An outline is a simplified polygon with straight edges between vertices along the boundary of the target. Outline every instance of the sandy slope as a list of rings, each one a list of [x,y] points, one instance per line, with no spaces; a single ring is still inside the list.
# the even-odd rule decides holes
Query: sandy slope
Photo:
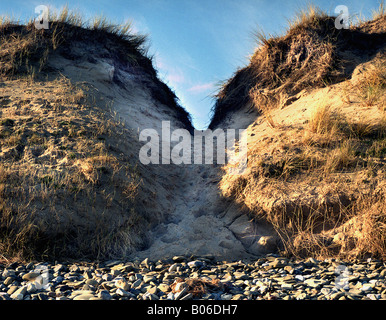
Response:
[[[216,169],[206,165],[191,165],[186,166],[170,168],[172,172],[176,174],[176,193],[173,194],[174,200],[174,206],[166,221],[158,225],[154,230],[152,235],[153,241],[148,249],[144,251],[135,253],[133,256],[159,258],[181,254],[212,255],[220,257],[239,258],[248,256],[245,249],[242,244],[235,236],[230,229],[226,219],[222,219],[221,214],[224,210],[225,204],[220,201],[219,194],[217,188]],[[244,227],[248,227],[247,223]]]
[[[150,174],[157,177],[149,188],[157,195],[157,207],[153,210],[161,211],[162,221],[156,223],[149,237],[149,246],[146,250],[134,252],[131,256],[146,257],[157,259],[182,254],[205,255],[211,255],[219,258],[238,259],[265,252],[269,246],[264,242],[267,238],[263,237],[260,245],[256,242],[263,236],[267,236],[271,233],[264,227],[259,227],[232,204],[221,198],[218,187],[221,171],[220,166],[208,165],[172,165],[151,165],[147,167]],[[137,81],[136,76],[121,70],[115,70],[112,61],[100,59],[95,63],[82,62],[78,64],[67,60],[60,55],[51,59],[52,66],[59,68],[64,75],[75,81],[84,81],[95,87],[105,99],[111,103],[112,109],[134,133],[139,134],[144,129],[154,129],[161,133],[162,121],[171,121],[171,129],[184,128],[183,124],[176,119],[169,107],[156,102],[150,95],[147,89]],[[248,123],[235,124],[231,123],[230,128],[240,128]],[[119,77],[122,85],[117,85],[113,80],[114,75]]]

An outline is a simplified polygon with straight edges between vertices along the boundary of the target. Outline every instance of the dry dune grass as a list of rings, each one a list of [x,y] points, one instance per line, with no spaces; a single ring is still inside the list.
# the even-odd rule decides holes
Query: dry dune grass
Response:
[[[111,47],[112,53],[117,54],[120,59],[147,66],[150,71],[151,67],[151,61],[146,57],[145,36],[135,34],[131,32],[131,24],[127,23],[122,25],[115,24],[102,17],[94,18],[91,24],[86,24],[80,15],[69,11],[66,6],[60,13],[50,13],[50,28],[46,30],[42,29],[38,30],[32,20],[24,26],[17,22],[13,22],[10,18],[3,17],[0,26],[0,35],[2,44],[0,54],[2,63],[0,75],[5,76],[11,76],[15,74],[27,73],[30,75],[36,75],[42,71],[46,64],[49,54],[61,48],[68,51],[70,45],[72,41],[81,40],[96,41],[104,39]]]
[[[301,13],[292,24],[287,34],[280,38],[275,37],[268,39],[263,34],[259,35],[260,45],[247,68],[240,70],[227,83],[219,94],[212,125],[217,126],[228,109],[235,109],[250,103],[260,110],[262,115],[248,129],[248,169],[244,174],[237,176],[229,174],[229,166],[224,168],[225,173],[219,185],[224,197],[231,198],[258,217],[263,217],[273,225],[281,241],[281,250],[289,255],[306,256],[361,256],[368,254],[386,257],[384,230],[386,226],[385,221],[384,168],[386,123],[385,104],[385,67],[384,42],[365,49],[366,39],[377,42],[384,34],[376,32],[384,29],[385,14],[378,14],[375,22],[366,22],[341,33],[332,28],[333,19],[316,10]],[[345,73],[341,49],[352,50],[359,60],[355,68],[350,69],[351,79]],[[366,29],[356,38],[358,47],[347,39],[357,36],[362,27]],[[369,62],[359,59],[359,52],[370,56]]]
[[[379,115],[366,119],[362,111],[362,118],[355,120],[348,114],[323,102],[315,108],[309,107],[309,117],[306,121],[292,122],[290,126],[285,125],[260,131],[262,135],[249,143],[247,172],[239,176],[225,173],[219,185],[224,196],[232,198],[259,217],[264,217],[274,226],[282,241],[284,252],[301,256],[310,255],[326,255],[345,254],[354,247],[343,243],[338,245],[332,240],[339,227],[356,217],[360,219],[369,218],[374,229],[372,235],[377,234],[372,241],[378,243],[377,248],[383,247],[384,237],[381,231],[385,226],[382,213],[385,207],[385,198],[378,193],[385,178],[384,166],[386,129],[385,114],[376,107],[371,108],[373,114],[377,109]],[[364,237],[361,244],[356,245],[358,255],[368,252],[384,255],[386,252],[364,245]],[[253,130],[269,125],[263,122],[250,131],[253,136],[260,135]],[[354,241],[352,236],[346,236],[343,241]],[[298,99],[298,105],[303,108],[302,99]],[[362,108],[361,103],[355,103],[356,108]],[[275,116],[281,113],[278,109]]]
[[[169,87],[160,81],[151,59],[147,54],[146,37],[132,32],[130,23],[116,24],[101,16],[86,22],[78,13],[70,12],[66,6],[60,13],[50,12],[50,29],[36,29],[32,20],[25,25],[3,16],[0,21],[0,201],[0,251],[5,258],[36,259],[90,258],[100,259],[125,255],[148,245],[148,231],[154,223],[159,222],[164,212],[157,207],[154,189],[159,188],[157,175],[138,163],[139,142],[135,132],[128,128],[114,112],[111,104],[92,83],[94,79],[78,83],[75,79],[63,77],[60,67],[54,64],[64,59],[69,63],[80,64],[84,63],[93,64],[98,68],[98,60],[106,59],[115,67],[108,82],[112,87],[127,90],[121,80],[121,73],[134,75],[146,94],[158,104],[170,107],[170,114],[192,131],[190,116],[179,104],[176,97]]]
[[[147,245],[147,233],[149,226],[160,218],[155,209],[154,201],[143,187],[156,181],[138,162],[139,143],[136,136],[111,111],[111,107],[94,87],[86,83],[75,83],[62,75],[48,63],[53,54],[62,55],[73,62],[83,58],[70,51],[71,44],[76,43],[85,49],[85,56],[98,58],[98,52],[91,51],[106,45],[109,49],[108,53],[118,68],[132,68],[132,72],[143,75],[151,95],[155,100],[170,106],[187,127],[191,127],[188,114],[176,101],[174,93],[158,79],[150,58],[146,56],[145,37],[133,34],[128,24],[118,26],[110,23],[102,17],[95,18],[90,25],[85,25],[82,18],[66,9],[51,18],[50,30],[38,30],[34,28],[32,21],[25,26],[3,17],[0,26],[0,160],[0,250],[3,257],[9,258],[17,256],[21,259],[103,258],[126,254]],[[120,79],[113,79],[117,85]]]
[[[348,103],[358,100],[362,106],[367,107],[371,107],[376,105],[385,110],[386,106],[386,102],[385,98],[384,91],[386,87],[386,67],[383,60],[371,65],[366,69],[361,72],[363,72],[363,76],[359,78],[357,82],[352,83],[348,83],[345,89],[346,93],[345,98]],[[351,94],[350,96],[349,91]]]
[[[331,242],[335,233],[339,233],[338,229],[354,218],[363,220],[370,219],[367,228],[373,227],[371,241],[378,243],[377,247],[364,244],[364,239],[371,239],[361,235],[361,246],[356,245],[356,255],[372,252],[377,255],[385,255],[385,251],[379,250],[384,242],[383,230],[385,226],[384,222],[385,197],[378,194],[385,177],[384,163],[385,151],[384,145],[385,135],[377,129],[358,138],[351,135],[346,136],[340,132],[334,136],[329,133],[323,135],[310,132],[304,142],[305,131],[310,130],[306,128],[300,131],[291,130],[288,134],[274,139],[267,145],[261,142],[250,148],[248,154],[248,171],[239,177],[228,173],[223,176],[220,185],[223,196],[233,199],[258,217],[263,217],[273,225],[282,242],[282,250],[288,254],[304,256],[347,254],[349,249],[354,249],[346,244],[347,240],[353,241],[354,237],[347,235],[358,231],[353,228],[346,232],[342,243]],[[382,132],[386,128],[383,123]]]
[[[383,34],[377,32],[384,23],[385,16],[380,14],[372,27],[367,24],[353,26],[347,30],[339,30],[335,28],[335,18],[327,15],[313,6],[299,13],[296,19],[290,23],[290,28],[283,37],[267,37],[262,31],[256,32],[256,41],[258,46],[247,67],[238,70],[230,80],[224,84],[217,95],[217,99],[212,111],[213,115],[210,128],[215,128],[224,118],[228,113],[236,111],[247,104],[252,104],[256,109],[264,112],[273,108],[287,106],[295,95],[307,88],[323,87],[349,78],[354,68],[364,57],[359,50],[365,51],[370,56],[378,51],[384,44]]]
[[[152,58],[148,56],[148,49],[146,44],[147,36],[133,33],[130,21],[119,25],[102,16],[96,17],[86,22],[80,14],[70,11],[66,6],[60,13],[50,12],[50,26],[48,30],[43,29],[39,30],[35,28],[34,21],[31,21],[25,25],[13,21],[8,17],[3,17],[0,23],[0,58],[1,62],[0,71],[0,78],[5,79],[14,78],[23,75],[28,77],[31,81],[35,79],[41,81],[46,79],[52,71],[47,63],[49,58],[52,54],[59,54],[68,59],[74,61],[85,57],[75,54],[71,48],[78,46],[88,49],[87,58],[92,62],[108,47],[108,57],[115,60],[116,68],[128,69],[135,74],[146,74],[146,78],[151,78],[151,83],[144,80],[154,99],[170,107],[185,127],[192,131],[191,118],[189,114],[178,102],[176,95],[169,87],[159,80],[157,73],[153,66]],[[114,74],[113,81],[119,84],[119,79]]]
[[[2,112],[0,131],[1,161],[0,174],[1,242],[0,246],[2,254],[8,256],[18,255],[23,258],[41,257],[86,256],[100,257],[116,254],[142,244],[145,238],[142,234],[146,228],[146,213],[138,209],[142,177],[133,156],[136,140],[109,112],[107,106],[99,102],[95,103],[95,93],[88,89],[73,85],[67,78],[32,83],[22,79],[3,82],[6,86],[0,87]]]

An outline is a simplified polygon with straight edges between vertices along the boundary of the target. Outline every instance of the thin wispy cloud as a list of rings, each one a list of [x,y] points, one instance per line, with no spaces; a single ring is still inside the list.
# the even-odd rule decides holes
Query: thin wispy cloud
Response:
[[[210,82],[211,83],[200,84],[190,87],[187,91],[194,94],[200,94],[214,89],[215,85],[214,83]]]
[[[170,70],[166,76],[169,81],[175,84],[180,84],[185,83],[186,79],[184,74],[181,69],[177,68],[174,68]]]
[[[168,63],[157,54],[156,54],[154,58],[156,68],[161,72],[161,76],[169,82],[173,84],[181,84],[186,82],[186,78],[184,73],[181,68],[174,66],[173,66]]]

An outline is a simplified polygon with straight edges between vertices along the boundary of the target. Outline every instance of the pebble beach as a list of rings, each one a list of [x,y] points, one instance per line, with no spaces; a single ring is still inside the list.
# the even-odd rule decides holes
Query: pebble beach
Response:
[[[176,256],[171,259],[154,261],[146,260],[122,261],[117,260],[103,262],[49,263],[45,262],[24,264],[16,262],[8,264],[4,263],[0,264],[0,300],[208,300],[386,300],[386,263],[380,260],[370,259],[359,261],[345,262],[335,259],[317,260],[312,258],[305,260],[289,259],[274,255],[269,255],[250,262],[239,261],[235,262],[215,261],[210,257],[196,257]]]

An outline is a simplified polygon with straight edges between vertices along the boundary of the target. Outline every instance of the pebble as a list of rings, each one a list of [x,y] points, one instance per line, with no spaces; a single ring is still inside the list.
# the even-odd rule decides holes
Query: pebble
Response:
[[[89,294],[85,293],[86,294],[75,295],[77,296],[73,297],[73,300],[89,300],[95,297],[93,294]]]
[[[28,283],[27,288],[27,292],[31,294],[31,293],[35,293],[38,289],[37,285],[34,283]]]
[[[125,291],[129,290],[131,286],[129,286],[131,285],[124,280],[122,279],[118,280],[117,280],[115,284],[116,287]]]
[[[11,277],[15,276],[15,271],[10,269],[4,269],[2,273],[2,277],[5,278]]]
[[[40,274],[41,273],[31,272],[29,273],[28,273],[24,275],[23,275],[22,279],[28,281],[34,281],[38,276],[39,278]]]
[[[168,284],[162,283],[158,286],[158,288],[159,290],[165,293],[169,292],[170,290],[170,286]]]
[[[137,280],[132,283],[132,287],[135,288],[139,287],[142,283],[142,281],[143,280],[139,279]]]
[[[116,290],[116,294],[122,297],[129,297],[133,296],[133,294],[125,290],[119,288],[119,289]]]
[[[319,288],[323,285],[327,283],[327,281],[320,279],[311,278],[304,281],[304,283],[310,287],[315,288]]]
[[[145,275],[143,278],[143,282],[146,283],[150,283],[151,281],[155,281],[155,277],[151,275]]]
[[[188,262],[188,266],[191,268],[199,268],[203,266],[203,262],[196,260],[194,261],[192,261]]]
[[[177,270],[177,267],[181,264],[176,263],[174,264],[173,264],[169,267],[168,272],[173,272]]]
[[[168,260],[154,262],[149,259],[129,261],[114,260],[103,263],[82,262],[69,264],[65,263],[37,263],[0,265],[0,300],[194,300],[198,299],[233,300],[386,300],[386,264],[375,260],[344,262],[332,259],[321,261],[314,259],[296,260],[272,255],[268,255],[252,262],[238,261],[231,262],[217,261],[204,257],[191,257],[180,255]],[[204,286],[193,287],[192,279],[204,283],[208,282],[219,284],[208,286],[203,291]],[[45,275],[39,273],[43,270]]]
[[[291,284],[284,283],[281,285],[281,289],[286,290],[293,290],[293,285]]]
[[[10,297],[12,298],[10,299],[19,300],[23,300],[24,296],[27,291],[27,286],[23,286],[19,288],[12,293]]]
[[[9,276],[4,280],[3,284],[6,286],[8,286],[14,282],[15,278],[13,276]]]
[[[102,299],[103,300],[111,300],[112,298],[112,297],[109,291],[105,290],[101,290],[98,294],[98,298]]]
[[[171,259],[175,262],[178,263],[186,261],[188,259],[184,256],[175,256]]]

